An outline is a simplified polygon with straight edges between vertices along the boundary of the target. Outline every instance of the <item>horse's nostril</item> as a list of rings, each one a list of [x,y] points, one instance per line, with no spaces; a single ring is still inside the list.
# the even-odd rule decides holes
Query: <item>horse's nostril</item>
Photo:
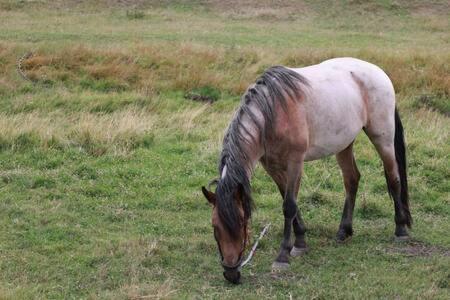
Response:
[[[238,284],[240,281],[240,272],[236,271],[224,271],[223,274],[225,278],[226,279],[230,282],[234,284]]]

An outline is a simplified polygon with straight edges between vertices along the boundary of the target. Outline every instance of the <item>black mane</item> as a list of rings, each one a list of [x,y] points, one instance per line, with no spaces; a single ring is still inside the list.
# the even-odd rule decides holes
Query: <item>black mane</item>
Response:
[[[259,139],[265,146],[266,133],[271,129],[276,117],[275,110],[275,105],[280,104],[285,110],[288,99],[298,99],[304,94],[299,84],[309,85],[307,79],[296,72],[281,66],[274,66],[265,71],[261,77],[257,79],[256,84],[248,89],[241,99],[241,104],[229,126],[224,138],[222,151],[219,163],[219,174],[221,175],[225,166],[227,166],[226,175],[219,180],[216,191],[218,213],[221,220],[230,234],[235,238],[241,227],[236,199],[236,193],[240,193],[243,204],[245,219],[250,218],[253,206],[251,194],[250,180],[247,175],[246,168],[249,162],[245,145],[250,145]],[[248,117],[258,131],[258,137],[254,136],[243,124],[243,116]],[[258,109],[264,120],[262,125],[250,108],[250,104]]]

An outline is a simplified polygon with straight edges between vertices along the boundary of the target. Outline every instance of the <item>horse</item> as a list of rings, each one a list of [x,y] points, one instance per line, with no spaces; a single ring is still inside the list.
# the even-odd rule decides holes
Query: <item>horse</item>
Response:
[[[245,92],[224,136],[222,149],[219,161],[219,178],[214,181],[216,188],[215,192],[202,186],[202,192],[212,207],[212,225],[226,279],[233,283],[240,283],[240,266],[249,237],[248,224],[253,208],[250,180],[258,160],[276,184],[283,198],[284,229],[280,250],[271,268],[278,270],[289,266],[289,256],[295,257],[306,253],[308,249],[305,239],[306,228],[296,201],[303,169],[304,162],[315,160],[334,154],[342,173],[345,191],[345,197],[342,216],[336,236],[337,242],[344,242],[353,235],[352,220],[360,176],[353,152],[354,141],[360,131],[364,131],[375,148],[383,163],[388,193],[393,200],[395,212],[395,239],[406,240],[410,237],[407,228],[411,228],[412,219],[409,207],[406,156],[403,127],[395,102],[395,92],[392,82],[382,69],[366,61],[348,57],[330,59],[315,65],[299,68],[279,66],[270,67]],[[291,241],[292,228],[296,239]]]

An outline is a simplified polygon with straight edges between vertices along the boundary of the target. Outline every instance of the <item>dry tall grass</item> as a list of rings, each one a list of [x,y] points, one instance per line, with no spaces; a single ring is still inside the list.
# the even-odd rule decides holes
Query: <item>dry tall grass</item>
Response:
[[[175,45],[171,42],[152,46],[140,46],[135,48],[102,50],[79,46],[50,50],[37,50],[33,56],[23,61],[23,69],[27,76],[38,84],[43,83],[69,90],[82,88],[101,93],[116,91],[132,90],[154,99],[159,93],[176,90],[186,92],[196,88],[210,87],[222,93],[237,96],[269,65],[280,64],[291,66],[311,65],[332,57],[349,56],[359,57],[379,65],[388,73],[393,82],[400,99],[425,94],[444,99],[450,97],[450,53],[440,52],[423,54],[412,50],[386,54],[382,51],[373,49],[355,50],[330,49],[326,50],[309,49],[286,51],[280,56],[268,51],[245,48],[217,48],[189,44]],[[88,111],[67,114],[57,110],[47,113],[33,111],[14,114],[4,113],[0,115],[0,137],[3,147],[17,148],[31,143],[43,146],[75,146],[97,156],[106,152],[124,153],[137,147],[151,143],[156,130],[172,128],[188,133],[195,128],[196,120],[205,113],[208,104],[173,113],[164,113],[157,108],[147,109],[129,107],[112,113],[101,114]],[[14,66],[16,49],[0,44],[0,58],[4,63],[0,70],[0,80],[4,94],[12,94],[22,83],[18,76],[11,76],[11,70]],[[16,107],[28,99],[17,100]],[[71,100],[63,97],[61,101]]]
[[[450,96],[450,52],[438,51],[434,53],[423,53],[413,50],[387,53],[378,49],[347,50],[343,49],[330,49],[326,50],[310,49],[285,50],[282,55],[269,52],[262,49],[254,49],[237,47],[229,48],[222,48],[189,44],[162,43],[154,46],[142,46],[126,50],[120,49],[101,50],[80,46],[57,49],[52,52],[45,50],[37,50],[33,56],[23,62],[24,71],[30,79],[55,84],[71,85],[75,84],[100,89],[133,89],[160,92],[170,90],[189,91],[193,89],[208,86],[213,87],[221,91],[235,95],[241,94],[245,89],[266,67],[276,64],[282,64],[293,67],[311,65],[332,57],[353,56],[372,62],[382,67],[392,79],[398,93],[422,92]],[[1,81],[8,82],[7,71],[14,63],[13,50],[0,45],[0,58],[6,62],[5,68],[0,68]],[[95,84],[99,82],[107,83],[105,86]]]
[[[351,56],[367,60],[381,66],[394,82],[400,105],[410,106],[416,100],[416,107],[437,107],[446,113],[450,96],[450,53],[446,47],[448,20],[440,15],[448,5],[440,0],[425,6],[419,1],[351,1],[331,3],[333,9],[327,9],[326,1],[287,1],[273,5],[273,1],[226,1],[210,0],[197,2],[183,1],[96,1],[0,1],[0,17],[5,19],[4,39],[0,44],[0,96],[5,100],[0,110],[0,147],[15,148],[27,145],[78,147],[93,154],[111,153],[125,153],[139,146],[151,143],[158,130],[177,130],[186,136],[191,132],[210,131],[206,128],[198,129],[196,125],[206,122],[224,128],[227,120],[208,105],[188,104],[181,109],[164,107],[164,98],[175,91],[184,94],[198,90],[209,90],[223,97],[238,98],[251,82],[269,66],[279,64],[296,67],[311,65],[332,57]],[[335,29],[342,25],[344,34],[355,34],[356,44],[360,33],[362,39],[391,31],[395,33],[381,40],[396,40],[403,31],[409,35],[398,49],[389,44],[389,49],[380,48],[380,44],[367,46],[346,46],[345,42],[328,47],[329,42],[315,48],[313,39],[310,47],[290,47],[304,35],[296,35],[297,25],[304,32],[313,31],[303,37],[330,38],[329,31],[340,33]],[[34,54],[23,61],[22,70],[34,84],[24,81],[16,72],[17,60],[31,49]],[[140,9],[144,14],[141,20],[127,20],[124,9]],[[422,37],[428,34],[428,39],[412,38],[409,30],[410,22],[422,20],[422,25],[414,27]],[[129,43],[128,36],[145,36],[149,30],[154,36],[149,40]],[[395,22],[389,27],[383,27],[378,34],[377,23],[385,17]],[[407,21],[391,16],[401,12],[415,15]],[[361,18],[373,14],[377,16],[367,28]],[[345,21],[353,16],[362,28],[356,30],[351,22]],[[433,40],[443,47],[434,49],[424,44]],[[236,36],[220,35],[222,30],[236,30]],[[91,43],[97,36],[106,40],[101,44]],[[265,48],[265,41],[273,37],[274,43]],[[120,99],[126,93],[137,95],[125,100]],[[59,8],[58,13],[49,12],[50,5]],[[225,105],[225,114],[231,114],[231,106]],[[174,42],[164,41],[167,34],[170,38],[173,33]],[[51,28],[56,28],[67,36],[52,32]],[[73,9],[82,13],[78,15],[66,12]],[[323,22],[325,17],[328,24],[315,25],[316,21]],[[48,17],[45,24],[39,19],[43,15]],[[287,46],[283,44],[283,38],[292,41]],[[330,18],[321,16],[317,12],[328,13]],[[45,42],[56,39],[51,46]],[[48,95],[48,105],[42,103]],[[268,35],[264,30],[275,29]],[[87,7],[93,15],[85,14]],[[188,15],[194,20],[184,20]],[[277,33],[283,35],[278,41]],[[242,19],[237,22],[228,19]]]
[[[175,130],[179,132],[189,133],[195,125],[196,118],[205,111],[206,105],[199,108],[187,109],[177,113],[162,115],[132,108],[122,110],[108,114],[98,114],[85,112],[73,113],[69,115],[56,111],[50,114],[33,112],[29,113],[9,114],[0,113],[0,147],[16,149],[33,146],[52,147],[77,147],[81,150],[96,155],[100,155],[108,151],[117,154],[123,154],[140,146],[150,146],[154,141],[155,136],[161,131],[171,132]]]

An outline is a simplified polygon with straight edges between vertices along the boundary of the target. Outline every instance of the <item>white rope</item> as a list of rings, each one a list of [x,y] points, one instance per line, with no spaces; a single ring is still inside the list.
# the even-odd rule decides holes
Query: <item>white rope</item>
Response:
[[[271,225],[269,222],[263,229],[258,238],[254,244],[246,259],[243,261],[239,267],[239,270],[243,267],[250,262],[253,257],[260,240],[262,239],[267,232]]]

